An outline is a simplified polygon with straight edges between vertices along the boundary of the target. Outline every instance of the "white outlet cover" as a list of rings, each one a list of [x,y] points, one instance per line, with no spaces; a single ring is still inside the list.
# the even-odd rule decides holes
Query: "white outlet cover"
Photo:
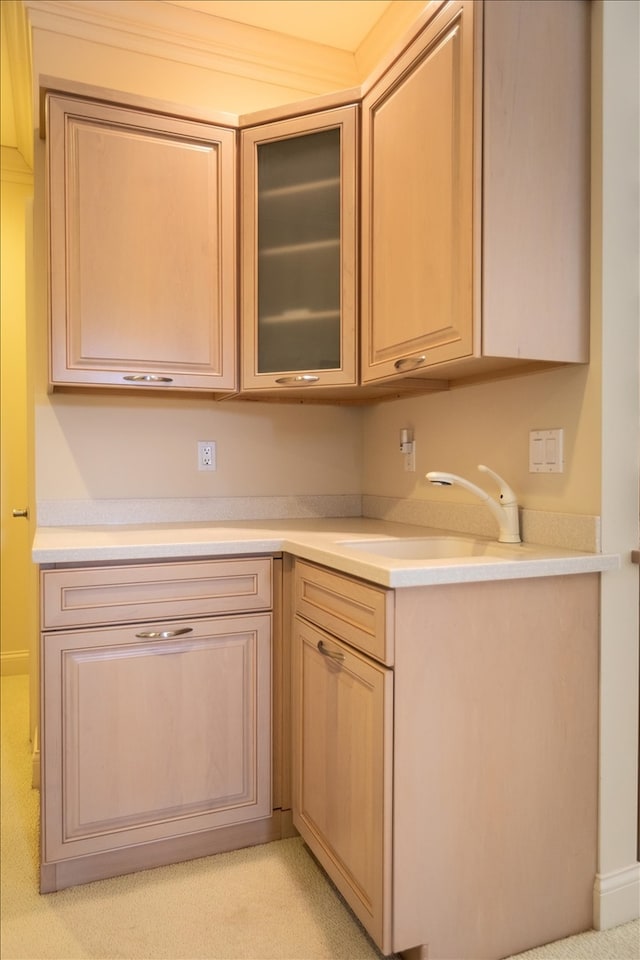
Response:
[[[215,441],[200,441],[198,444],[198,471],[215,471],[217,467],[216,458],[216,446]]]

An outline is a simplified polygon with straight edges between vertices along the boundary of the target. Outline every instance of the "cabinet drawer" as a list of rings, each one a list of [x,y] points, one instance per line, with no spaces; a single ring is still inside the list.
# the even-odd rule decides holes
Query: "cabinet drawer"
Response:
[[[44,629],[149,620],[169,619],[270,609],[272,605],[272,561],[270,557],[244,559],[229,559],[47,570],[42,571],[41,598],[41,622]]]
[[[364,652],[389,665],[393,664],[394,634],[394,591],[368,584],[320,567],[297,561],[295,568],[295,608],[297,614]]]

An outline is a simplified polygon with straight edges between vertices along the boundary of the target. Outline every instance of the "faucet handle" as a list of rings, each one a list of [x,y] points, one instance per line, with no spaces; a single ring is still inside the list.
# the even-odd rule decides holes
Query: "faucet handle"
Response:
[[[491,476],[498,485],[500,489],[500,500],[504,505],[515,504],[517,503],[517,499],[516,495],[512,489],[502,477],[490,468],[484,465],[478,465],[478,470]]]

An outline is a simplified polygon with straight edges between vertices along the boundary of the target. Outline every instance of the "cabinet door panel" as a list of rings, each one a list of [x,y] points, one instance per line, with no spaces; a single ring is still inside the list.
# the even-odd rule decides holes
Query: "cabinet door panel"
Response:
[[[397,64],[365,98],[363,107],[363,218],[362,271],[362,381],[373,380],[427,364],[464,356],[472,350],[472,316],[473,70],[473,33],[470,9],[457,2],[447,22],[440,17],[417,39]]]
[[[294,726],[298,740],[294,750],[294,823],[368,931],[381,947],[389,933],[388,921],[390,868],[392,673],[296,617],[294,632],[295,661],[294,684]]]
[[[184,621],[147,627],[106,628],[85,633],[44,635],[44,788],[46,800],[45,853],[48,861],[270,816],[270,614],[207,621]]]
[[[52,383],[132,384],[124,377],[139,374],[166,376],[168,385],[209,389],[233,386],[235,346],[234,247],[234,131],[101,105],[52,97],[49,101],[49,136],[52,345]]]
[[[242,131],[243,265],[243,390],[286,388],[291,380],[295,388],[356,383],[355,329],[356,325],[355,265],[356,253],[356,108],[351,106],[320,114],[276,122]]]

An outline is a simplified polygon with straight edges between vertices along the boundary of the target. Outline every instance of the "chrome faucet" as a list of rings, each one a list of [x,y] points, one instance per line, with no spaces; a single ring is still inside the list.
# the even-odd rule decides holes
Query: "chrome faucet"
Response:
[[[498,541],[504,543],[521,543],[518,507],[516,495],[506,482],[496,473],[485,465],[478,465],[478,470],[488,474],[495,480],[500,489],[499,502],[490,497],[488,493],[468,480],[454,474],[433,471],[426,474],[426,479],[435,485],[447,486],[458,485],[466,489],[484,501],[498,522],[499,526],[499,534]]]

